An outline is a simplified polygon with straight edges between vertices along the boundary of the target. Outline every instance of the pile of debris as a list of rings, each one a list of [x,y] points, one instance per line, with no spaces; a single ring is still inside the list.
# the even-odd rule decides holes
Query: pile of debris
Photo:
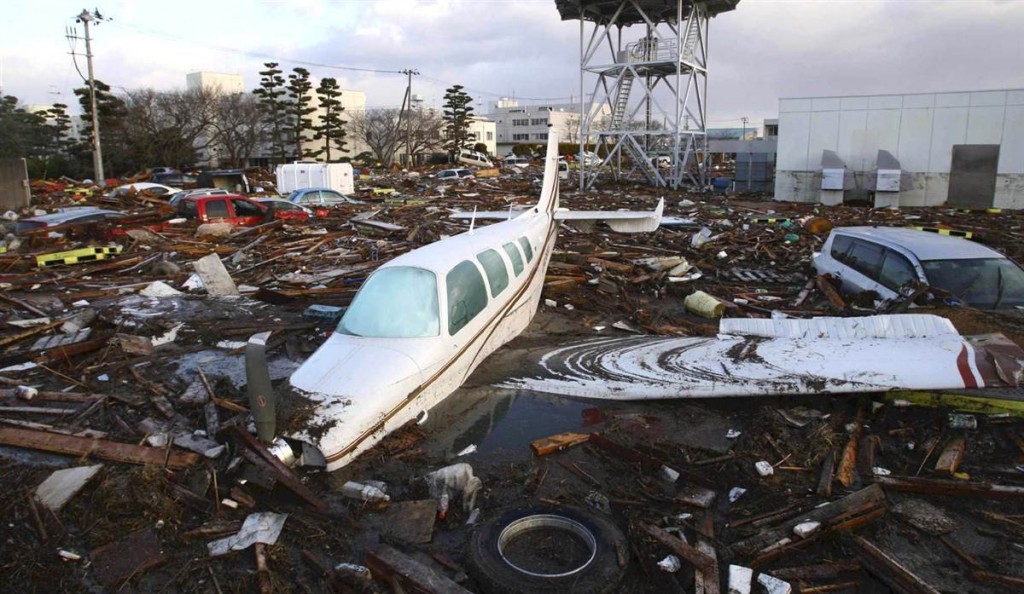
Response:
[[[460,446],[455,453],[432,454],[428,445],[442,429],[415,425],[393,435],[342,472],[297,474],[251,435],[242,351],[249,335],[270,330],[271,380],[281,382],[324,340],[362,282],[383,261],[475,225],[452,214],[513,209],[534,202],[539,171],[530,168],[455,184],[398,171],[360,178],[357,203],[306,222],[275,221],[248,228],[212,228],[177,219],[163,199],[141,193],[112,198],[71,185],[33,184],[35,209],[95,206],[123,211],[126,218],[13,234],[18,213],[10,213],[0,260],[0,473],[9,487],[0,497],[7,530],[0,565],[11,589],[185,591],[514,591],[492,560],[491,539],[518,518],[563,515],[571,520],[551,527],[550,541],[504,542],[510,553],[541,576],[526,591],[567,591],[566,582],[585,579],[595,592],[769,591],[1006,591],[1024,586],[1022,405],[1009,394],[891,393],[872,397],[741,399],[719,402],[603,403],[556,427],[529,418],[518,448],[497,453]],[[925,209],[899,211],[746,201],[608,183],[601,192],[562,191],[562,204],[571,208],[649,210],[664,196],[667,220],[653,235],[627,235],[565,223],[547,275],[538,327],[508,347],[523,356],[580,336],[643,334],[713,337],[719,330],[713,318],[885,314],[906,306],[845,299],[810,271],[809,260],[832,226],[877,224],[958,230],[1018,258],[1024,248],[1021,214]],[[1022,344],[1022,325],[1013,314],[941,308],[963,334],[1000,331]],[[595,535],[594,563],[564,580],[556,569],[590,546],[586,537],[555,533],[571,524]],[[509,374],[482,366],[472,392]]]

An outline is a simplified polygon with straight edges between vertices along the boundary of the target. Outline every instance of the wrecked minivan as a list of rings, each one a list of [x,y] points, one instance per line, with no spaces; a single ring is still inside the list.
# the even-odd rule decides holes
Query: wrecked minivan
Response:
[[[844,292],[851,293],[874,291],[883,299],[895,299],[901,287],[910,283],[921,282],[946,292],[974,307],[985,309],[1017,308],[1024,307],[1024,270],[1015,262],[997,251],[970,240],[906,228],[868,227],[834,228],[820,252],[813,256],[813,266],[819,275],[827,273],[840,280]]]

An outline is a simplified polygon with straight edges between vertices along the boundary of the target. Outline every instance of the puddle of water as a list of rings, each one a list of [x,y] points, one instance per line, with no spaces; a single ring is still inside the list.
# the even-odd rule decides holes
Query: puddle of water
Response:
[[[460,389],[432,410],[424,428],[431,434],[426,447],[429,455],[450,459],[469,446],[474,445],[478,448],[475,454],[462,457],[467,459],[498,454],[506,454],[516,457],[531,455],[529,441],[563,432],[580,430],[584,423],[583,411],[594,407],[593,403],[562,398],[526,391],[518,391],[485,386]]]

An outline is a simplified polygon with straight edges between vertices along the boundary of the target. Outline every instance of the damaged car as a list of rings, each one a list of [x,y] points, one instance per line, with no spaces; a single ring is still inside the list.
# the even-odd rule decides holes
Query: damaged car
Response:
[[[1024,270],[1013,260],[988,247],[970,240],[908,228],[863,226],[834,228],[820,251],[813,256],[813,265],[818,275],[829,274],[840,281],[843,291],[852,294],[873,290],[882,299],[897,299],[901,288],[910,283],[924,283],[974,307],[982,309],[1024,308]]]

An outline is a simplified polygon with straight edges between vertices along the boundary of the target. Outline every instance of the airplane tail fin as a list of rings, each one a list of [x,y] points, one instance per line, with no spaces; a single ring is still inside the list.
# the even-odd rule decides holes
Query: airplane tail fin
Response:
[[[542,188],[537,207],[539,211],[553,212],[559,208],[559,171],[558,148],[558,133],[551,131],[548,135],[548,143],[544,166],[544,172]]]

